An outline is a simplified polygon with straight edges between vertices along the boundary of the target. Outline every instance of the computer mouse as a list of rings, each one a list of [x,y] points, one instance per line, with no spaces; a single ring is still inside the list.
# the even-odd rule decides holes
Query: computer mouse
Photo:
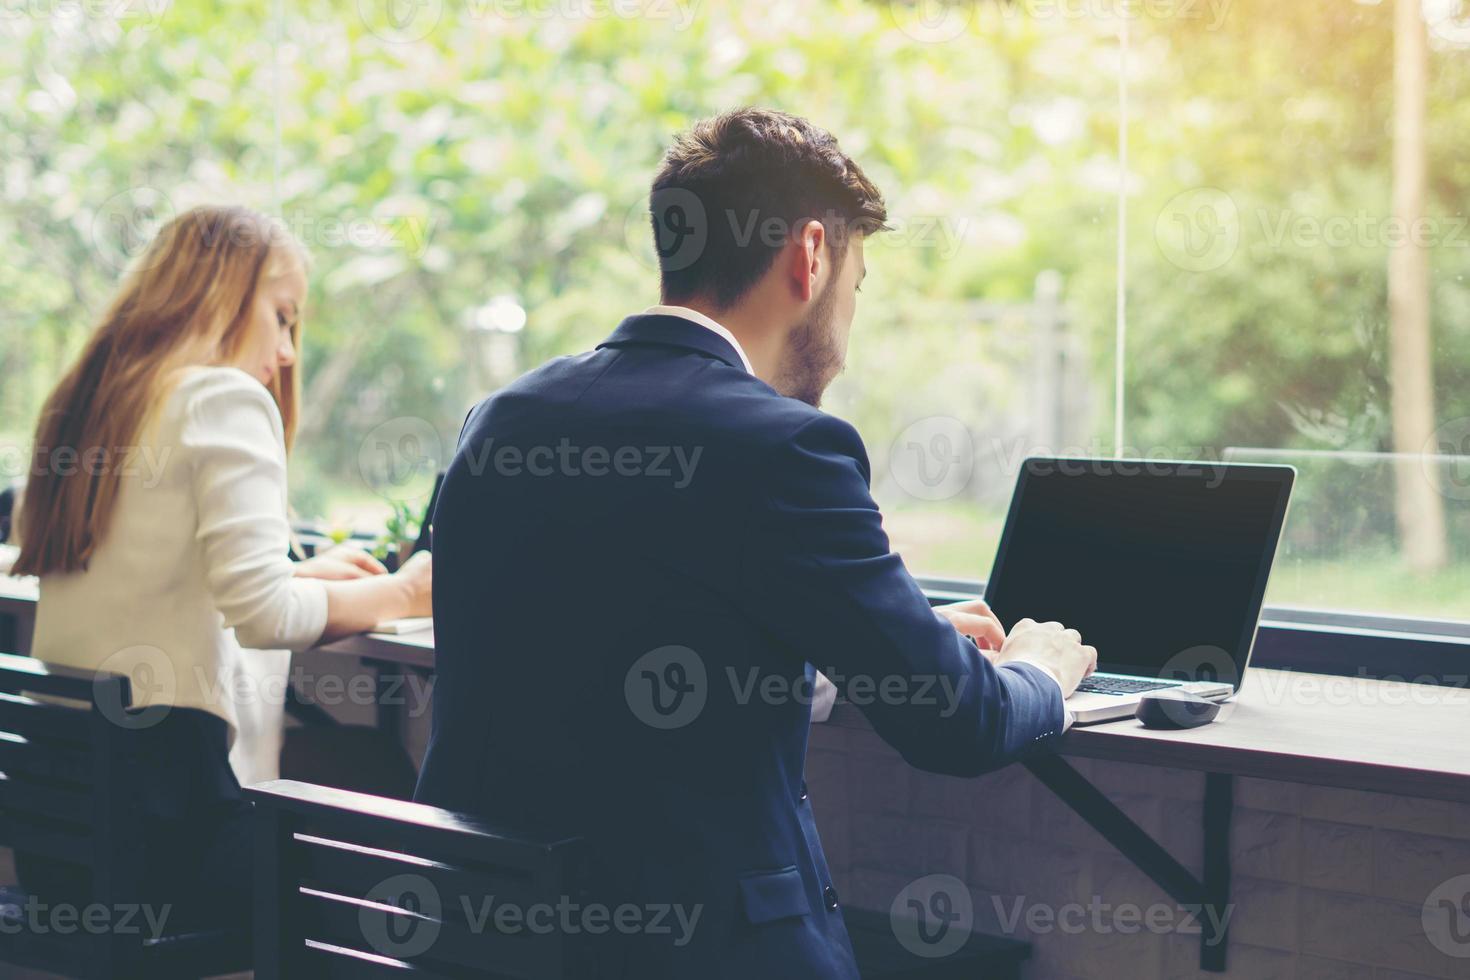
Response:
[[[1147,729],[1187,729],[1201,726],[1214,720],[1219,713],[1220,704],[1179,689],[1165,689],[1141,695],[1135,714]]]

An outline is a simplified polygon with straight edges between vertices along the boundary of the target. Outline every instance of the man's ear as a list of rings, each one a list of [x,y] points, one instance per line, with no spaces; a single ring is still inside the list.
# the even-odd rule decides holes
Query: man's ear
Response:
[[[793,237],[795,247],[791,249],[790,272],[796,296],[803,302],[810,302],[816,292],[817,282],[829,261],[826,251],[826,231],[821,222],[813,219],[804,223]]]

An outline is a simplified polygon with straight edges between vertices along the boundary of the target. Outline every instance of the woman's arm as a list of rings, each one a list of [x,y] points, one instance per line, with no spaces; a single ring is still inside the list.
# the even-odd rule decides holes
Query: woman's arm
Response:
[[[279,412],[265,389],[243,372],[212,372],[191,400],[180,442],[191,467],[207,584],[226,625],[235,629],[241,644],[247,647],[305,649],[320,641],[362,631],[384,620],[428,613],[430,573],[424,562],[406,564],[403,572],[355,581],[329,582],[294,575],[294,564],[288,557],[289,527],[286,515],[286,464]]]
[[[388,620],[431,615],[432,562],[429,552],[414,554],[395,574],[342,581],[328,581],[324,583],[328,597],[328,621],[320,642],[330,642],[348,635],[367,631],[377,624]]]

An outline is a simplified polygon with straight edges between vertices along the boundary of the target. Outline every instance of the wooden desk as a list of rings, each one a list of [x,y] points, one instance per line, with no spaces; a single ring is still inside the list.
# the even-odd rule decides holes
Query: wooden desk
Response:
[[[1470,689],[1252,668],[1237,698],[1224,706],[1217,722],[1189,731],[1151,731],[1132,719],[1070,730],[1059,747],[1063,755],[1146,764],[1458,802],[1470,802]]]
[[[431,672],[434,665],[434,632],[430,629],[406,634],[364,634],[356,635],[316,648],[318,651],[381,664],[410,667]]]
[[[1256,668],[1248,671],[1243,689],[1213,724],[1189,731],[1149,731],[1132,718],[1095,726],[1075,727],[1061,740],[1059,751],[1064,756],[1120,761],[1470,803],[1470,689]],[[321,649],[332,653],[426,670],[433,668],[433,631],[398,636],[370,635],[351,637]],[[851,705],[838,705],[828,723],[868,728],[867,720]]]
[[[1219,721],[1195,730],[1173,732],[1148,730],[1132,719],[1070,730],[1058,747],[1064,756],[1120,761],[1470,803],[1470,689],[1255,668],[1249,671],[1241,694],[1223,708]],[[319,648],[323,652],[378,664],[433,671],[434,633],[428,630],[404,635],[368,634],[350,637]],[[0,576],[0,615],[13,615],[24,624],[20,646],[27,648],[37,591],[33,581]],[[867,727],[867,723],[855,707],[838,705],[830,724]]]

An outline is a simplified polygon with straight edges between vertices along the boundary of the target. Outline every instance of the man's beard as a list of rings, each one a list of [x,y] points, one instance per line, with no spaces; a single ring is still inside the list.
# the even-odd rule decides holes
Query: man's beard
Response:
[[[801,401],[818,408],[826,388],[842,369],[844,359],[832,324],[836,282],[834,278],[816,301],[808,318],[793,332],[782,359],[775,388],[783,394]]]

